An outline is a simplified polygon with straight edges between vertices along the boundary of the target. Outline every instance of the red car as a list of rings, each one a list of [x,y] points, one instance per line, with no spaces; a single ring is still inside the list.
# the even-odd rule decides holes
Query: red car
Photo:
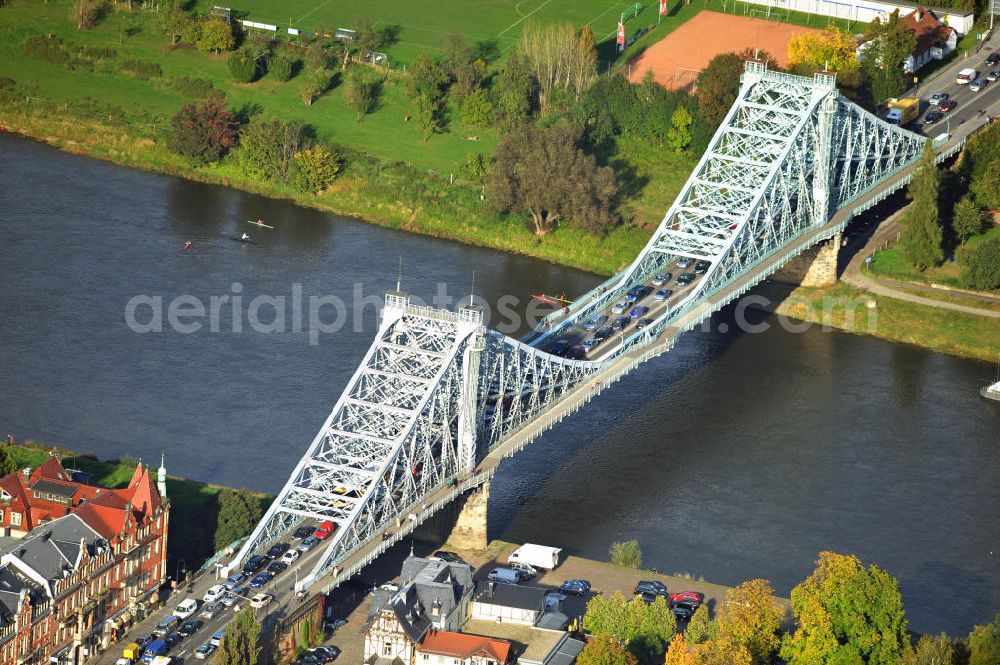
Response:
[[[668,599],[671,603],[683,601],[692,603],[696,606],[701,604],[704,599],[704,594],[699,592],[684,591],[677,593],[671,594]]]
[[[951,99],[941,102],[938,106],[939,110],[945,113],[949,112],[955,109],[958,103]]]
[[[333,533],[335,529],[335,524],[331,521],[326,521],[321,524],[317,530],[313,535],[317,538],[321,540],[325,539]]]

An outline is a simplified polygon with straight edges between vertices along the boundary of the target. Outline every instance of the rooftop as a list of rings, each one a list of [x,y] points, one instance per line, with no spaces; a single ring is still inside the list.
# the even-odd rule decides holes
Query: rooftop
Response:
[[[474,655],[482,655],[502,663],[508,660],[512,645],[507,641],[489,637],[445,631],[431,630],[425,637],[422,643],[416,646],[417,651],[430,653],[464,659]]]
[[[560,631],[545,630],[514,623],[489,621],[480,619],[471,619],[465,624],[464,631],[468,634],[479,635],[504,639],[513,643],[515,653],[519,659],[541,661],[553,648],[562,637],[564,633]]]
[[[547,590],[541,588],[510,584],[490,583],[483,583],[477,589],[472,601],[530,610],[544,610],[544,597]]]

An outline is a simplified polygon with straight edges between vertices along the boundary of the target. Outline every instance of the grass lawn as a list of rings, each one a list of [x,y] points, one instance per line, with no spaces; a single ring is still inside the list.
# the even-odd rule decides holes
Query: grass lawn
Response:
[[[962,278],[962,268],[955,260],[950,260],[937,267],[930,268],[923,272],[917,271],[910,266],[902,256],[897,248],[893,247],[876,252],[870,268],[872,273],[904,281],[911,281],[929,284],[938,284],[956,288],[963,288]],[[969,239],[966,243],[966,248],[973,248],[990,237],[1000,237],[1000,226],[994,226],[986,232]]]

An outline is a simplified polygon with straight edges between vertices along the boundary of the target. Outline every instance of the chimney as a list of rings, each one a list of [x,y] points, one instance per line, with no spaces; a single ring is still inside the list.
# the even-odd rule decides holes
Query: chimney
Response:
[[[25,477],[26,478],[30,478],[31,472],[31,468],[29,467],[25,467],[22,471],[22,472]]]

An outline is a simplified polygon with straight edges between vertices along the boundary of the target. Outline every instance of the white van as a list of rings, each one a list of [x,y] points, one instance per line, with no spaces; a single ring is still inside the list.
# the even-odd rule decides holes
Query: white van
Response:
[[[534,544],[526,543],[510,554],[508,558],[508,563],[520,562],[525,563],[537,569],[540,568],[548,570],[552,570],[558,566],[559,558],[561,552],[561,548],[551,547]]]
[[[959,85],[969,84],[970,83],[978,78],[978,71],[972,68],[963,69],[958,73],[956,83]]]
[[[517,571],[513,569],[505,567],[497,567],[490,571],[487,577],[488,581],[493,582],[497,582],[505,584],[518,584],[521,580],[521,574]]]

